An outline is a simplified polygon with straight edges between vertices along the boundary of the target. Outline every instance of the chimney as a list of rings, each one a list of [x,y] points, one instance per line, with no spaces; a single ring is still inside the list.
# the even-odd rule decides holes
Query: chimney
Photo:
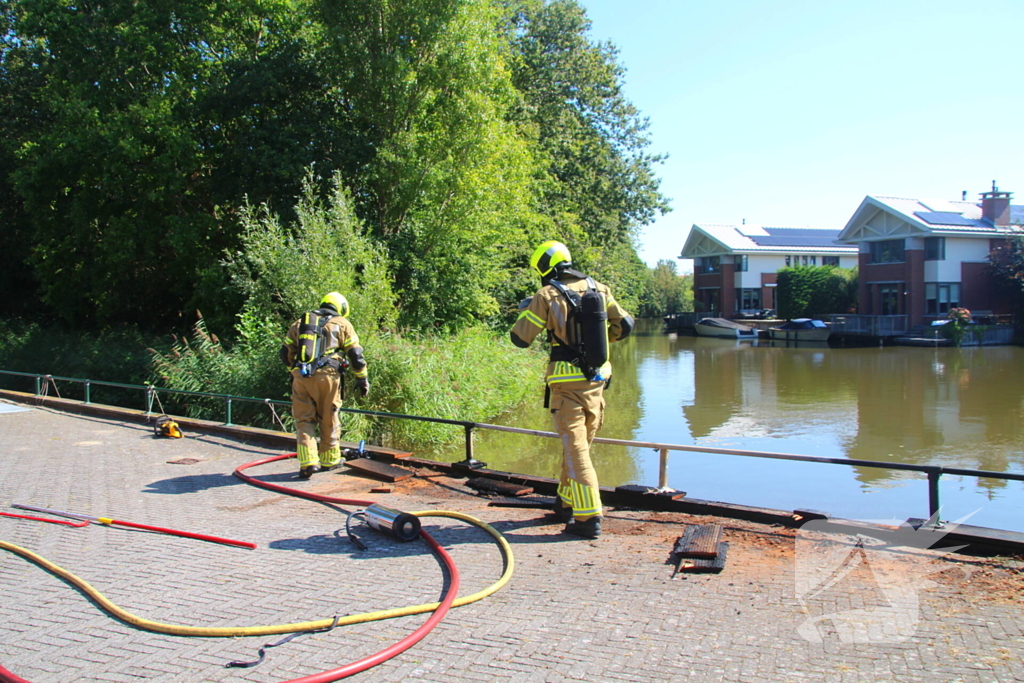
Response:
[[[993,180],[992,191],[981,193],[982,202],[981,202],[983,218],[991,222],[994,226],[1001,227],[1005,227],[1010,225],[1010,207],[1011,193],[1007,192],[1000,192]]]

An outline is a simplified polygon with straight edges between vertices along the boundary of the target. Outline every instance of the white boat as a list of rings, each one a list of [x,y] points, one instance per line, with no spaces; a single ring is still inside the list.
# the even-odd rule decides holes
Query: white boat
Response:
[[[808,318],[798,318],[777,327],[769,328],[770,339],[777,341],[827,341],[831,333],[827,325],[822,321]]]
[[[694,326],[696,331],[699,336],[739,339],[756,339],[757,335],[757,330],[751,327],[739,324],[723,318],[705,318],[698,321]]]

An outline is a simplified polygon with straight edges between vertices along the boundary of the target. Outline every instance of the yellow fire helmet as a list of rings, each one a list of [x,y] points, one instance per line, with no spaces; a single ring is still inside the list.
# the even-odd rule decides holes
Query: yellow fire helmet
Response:
[[[337,292],[330,292],[324,296],[320,304],[321,307],[328,305],[332,306],[340,316],[347,317],[350,311],[349,304],[346,298],[341,294]]]
[[[536,248],[530,260],[530,265],[538,271],[542,277],[548,275],[558,264],[571,265],[572,258],[568,249],[562,242],[552,240],[544,242]]]

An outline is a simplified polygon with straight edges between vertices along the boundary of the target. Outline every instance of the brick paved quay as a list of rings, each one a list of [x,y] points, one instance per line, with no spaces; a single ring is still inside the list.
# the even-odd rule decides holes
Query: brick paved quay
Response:
[[[501,531],[513,546],[517,568],[509,584],[490,598],[456,609],[414,648],[352,679],[363,681],[896,681],[1024,681],[1021,558],[961,556],[939,560],[894,610],[912,618],[858,643],[832,614],[883,614],[894,598],[863,564],[814,594],[798,598],[794,529],[732,520],[609,508],[605,535],[597,541],[570,540],[543,510],[491,507],[459,479],[420,476],[394,484],[393,494],[368,493],[377,482],[342,471],[318,475],[306,483],[294,478],[294,459],[249,470],[268,481],[341,497],[374,499],[404,510],[449,509],[474,515]],[[26,548],[81,577],[127,611],[154,621],[203,626],[248,626],[303,621],[438,601],[445,575],[423,542],[401,544],[355,524],[370,549],[361,553],[343,538],[345,515],[324,505],[248,486],[231,475],[236,466],[281,452],[226,436],[187,432],[184,440],[158,439],[146,425],[30,408],[0,414],[0,511],[18,513],[12,502],[179,529],[257,543],[255,550],[96,524],[81,529],[0,516],[0,540]],[[285,681],[341,666],[399,641],[427,619],[423,614],[308,634],[267,652],[267,660],[254,669],[224,669],[226,661],[254,659],[259,646],[282,637],[184,638],[142,631],[110,617],[73,587],[15,554],[0,550],[0,665],[34,683],[97,681]],[[486,533],[453,520],[426,518],[423,525],[450,551],[462,574],[462,595],[482,589],[502,574],[501,553]],[[730,546],[725,570],[719,574],[677,574],[673,579],[670,553],[685,524],[721,522]],[[824,617],[810,630],[820,642],[807,638],[809,618]]]

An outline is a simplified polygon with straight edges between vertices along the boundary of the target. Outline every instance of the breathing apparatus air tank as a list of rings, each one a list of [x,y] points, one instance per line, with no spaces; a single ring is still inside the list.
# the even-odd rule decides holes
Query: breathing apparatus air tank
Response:
[[[417,516],[375,503],[367,507],[364,512],[368,525],[375,530],[392,535],[397,539],[404,542],[415,540],[420,535],[421,523]]]
[[[585,357],[586,364],[596,372],[608,361],[607,313],[604,298],[594,287],[590,287],[582,295],[579,310],[579,323]]]

